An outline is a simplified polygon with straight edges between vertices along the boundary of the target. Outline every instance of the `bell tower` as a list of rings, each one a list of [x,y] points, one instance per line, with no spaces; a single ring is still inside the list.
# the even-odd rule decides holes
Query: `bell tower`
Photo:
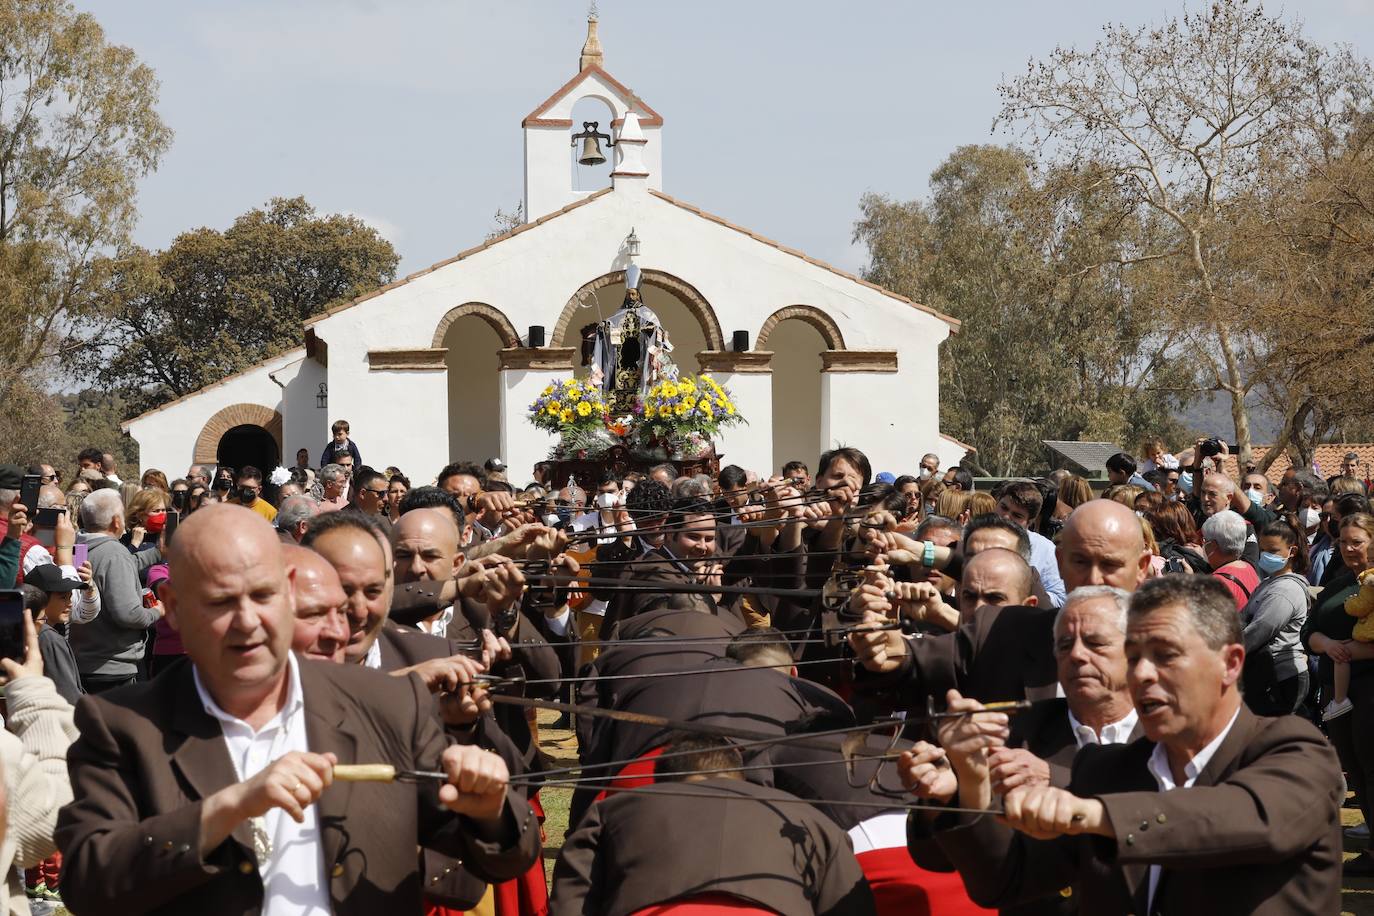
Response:
[[[599,22],[594,4],[587,19],[587,36],[580,52],[578,73],[523,119],[526,218],[531,221],[591,195],[592,191],[574,189],[573,176],[575,157],[600,155],[610,158],[614,153],[618,164],[611,183],[632,182],[661,190],[661,140],[662,117],[604,69],[604,55],[598,31]],[[594,131],[602,137],[573,136],[589,132],[581,122],[574,123],[573,109],[582,99],[597,98],[611,110],[610,124],[600,123]],[[622,138],[629,144],[625,150],[618,149]],[[633,165],[628,169],[622,167],[627,160]]]

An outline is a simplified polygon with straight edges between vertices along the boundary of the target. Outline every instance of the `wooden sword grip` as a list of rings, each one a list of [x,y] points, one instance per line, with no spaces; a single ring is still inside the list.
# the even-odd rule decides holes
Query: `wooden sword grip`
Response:
[[[358,764],[356,765],[336,765],[333,769],[333,776],[335,780],[347,782],[393,782],[397,773],[394,766],[387,764]]]

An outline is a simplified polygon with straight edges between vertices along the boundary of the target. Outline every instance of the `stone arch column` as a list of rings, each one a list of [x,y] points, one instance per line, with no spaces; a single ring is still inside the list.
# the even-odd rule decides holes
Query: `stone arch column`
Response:
[[[700,325],[709,350],[724,350],[724,342],[719,321],[709,303],[695,287],[673,275],[654,270],[641,270],[641,284],[660,288],[673,294],[688,310]],[[608,273],[582,286],[566,303],[553,330],[551,346],[556,347],[576,346],[577,342],[569,342],[568,335],[577,332],[571,327],[575,313],[586,297],[607,286],[624,282],[625,275],[623,270]]]
[[[443,341],[450,326],[459,319],[469,315],[481,318],[494,330],[501,339],[504,347],[517,347],[521,346],[519,333],[509,319],[498,309],[488,304],[480,302],[468,302],[450,309],[439,322],[433,336],[431,347],[438,349],[444,346]]]
[[[817,330],[825,341],[828,349],[833,351],[846,349],[842,334],[837,324],[827,313],[816,307],[807,305],[792,305],[780,309],[768,317],[761,327],[757,335],[754,350],[767,350],[768,339],[778,324],[789,319],[797,319],[805,322]]]
[[[275,439],[280,453],[283,446],[283,418],[277,410],[258,404],[239,403],[223,408],[212,416],[206,423],[195,442],[193,462],[214,464],[218,459],[218,446],[224,434],[237,426],[252,425],[265,429]]]

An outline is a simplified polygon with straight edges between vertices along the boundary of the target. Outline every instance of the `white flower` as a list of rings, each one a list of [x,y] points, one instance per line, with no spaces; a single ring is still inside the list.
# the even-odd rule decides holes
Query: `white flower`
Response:
[[[269,479],[271,484],[278,487],[288,482],[291,478],[291,473],[285,466],[279,466],[272,471]]]

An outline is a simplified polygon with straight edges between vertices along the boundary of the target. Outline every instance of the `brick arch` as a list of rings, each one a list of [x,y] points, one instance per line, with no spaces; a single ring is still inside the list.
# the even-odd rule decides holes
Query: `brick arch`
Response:
[[[789,319],[795,319],[803,321],[815,328],[822,336],[830,350],[842,350],[846,349],[842,334],[837,324],[827,313],[813,306],[801,305],[793,305],[778,310],[766,319],[756,337],[755,350],[766,350],[769,337],[778,324]]]
[[[700,325],[708,350],[724,350],[724,342],[719,322],[710,304],[695,287],[675,276],[657,270],[641,270],[641,285],[653,286],[671,293],[687,308]],[[568,301],[564,307],[552,334],[552,347],[576,346],[579,341],[569,339],[569,335],[578,332],[571,325],[581,302],[601,288],[625,281],[624,271],[616,271],[606,274],[582,286]]]
[[[519,334],[508,318],[498,309],[488,304],[480,302],[468,302],[449,310],[438,323],[432,342],[432,348],[442,348],[444,339],[451,325],[459,319],[468,316],[475,316],[483,319],[502,340],[502,346],[508,348],[521,346]]]
[[[280,452],[283,445],[283,419],[279,412],[271,408],[256,404],[240,403],[221,409],[207,421],[195,443],[193,463],[216,463],[218,456],[218,446],[223,435],[237,426],[252,425],[265,429],[275,439]]]

